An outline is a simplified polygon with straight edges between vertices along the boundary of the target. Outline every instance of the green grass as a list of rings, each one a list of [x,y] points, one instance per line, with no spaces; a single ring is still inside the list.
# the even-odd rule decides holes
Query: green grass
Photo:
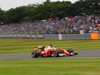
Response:
[[[100,75],[100,59],[98,58],[57,58],[53,59],[52,58],[48,59],[41,59],[25,60],[12,60],[0,61],[0,75],[92,75],[90,74],[95,75]]]
[[[55,40],[34,40],[20,39],[0,39],[0,54],[5,54],[20,53],[25,53],[32,52],[34,47],[37,46],[46,46],[51,44],[55,47],[58,48],[62,48],[66,49],[71,48],[75,50],[83,50],[96,49],[100,49],[100,40],[61,40],[63,41]]]
[[[24,60],[6,60],[0,61],[0,75],[100,75],[100,58],[52,58],[48,59],[40,59]],[[87,50],[96,49],[100,49],[100,40],[64,40],[60,41],[56,40],[34,40],[18,39],[0,39],[0,54],[4,54],[21,53],[26,53],[31,52],[33,51],[33,47],[38,46],[46,46],[52,44],[53,44],[54,47],[58,48],[62,48],[66,49],[71,48],[75,50]]]

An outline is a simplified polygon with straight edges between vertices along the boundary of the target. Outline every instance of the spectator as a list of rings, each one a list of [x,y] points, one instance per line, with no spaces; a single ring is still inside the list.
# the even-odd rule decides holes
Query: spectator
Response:
[[[25,22],[21,24],[17,24],[17,23],[9,25],[8,23],[8,25],[4,25],[0,26],[0,34],[5,33],[5,34],[10,33],[28,33],[26,34],[37,32],[37,31],[40,32],[44,32],[46,34],[60,34],[58,33],[67,34],[82,34],[79,32],[84,31],[84,33],[90,33],[94,30],[99,31],[100,33],[100,16],[91,15],[89,16],[85,16],[87,17],[81,16],[77,16],[69,18],[71,17],[65,17],[61,19],[57,18],[53,19],[49,18],[51,19],[39,20],[37,20],[33,22]]]

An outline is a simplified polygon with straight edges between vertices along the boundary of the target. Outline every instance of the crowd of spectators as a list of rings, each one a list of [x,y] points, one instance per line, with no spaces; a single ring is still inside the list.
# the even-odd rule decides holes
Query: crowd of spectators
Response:
[[[57,18],[51,19],[37,20],[33,22],[25,22],[18,24],[20,23],[16,24],[18,23],[13,24],[3,25],[0,26],[0,34],[4,33],[8,34],[9,33],[27,33],[40,32],[40,33],[42,32],[46,34],[60,34],[58,33],[65,34],[85,34],[90,33],[94,31],[96,31],[100,32],[100,15],[91,15],[89,16],[81,16],[69,17],[65,17],[61,19]]]

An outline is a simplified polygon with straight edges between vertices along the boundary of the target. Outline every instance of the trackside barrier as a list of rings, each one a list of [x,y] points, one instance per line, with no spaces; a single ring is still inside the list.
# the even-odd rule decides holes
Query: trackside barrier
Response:
[[[98,31],[95,31],[91,33],[91,39],[96,40],[98,39]]]
[[[11,35],[0,35],[0,38],[3,39],[15,38],[19,39],[17,38],[22,39],[44,39],[44,35],[27,35],[21,34],[13,35],[15,34]]]
[[[91,34],[45,34],[44,37],[44,39],[51,40],[90,40],[91,38]]]
[[[90,33],[92,34],[50,34],[38,35],[40,34],[36,35],[32,35],[26,34],[27,35],[23,34],[16,34],[18,35],[14,34],[9,34],[11,35],[5,34],[0,34],[0,38],[3,39],[15,38],[18,39],[39,39],[52,40],[85,40],[96,39],[100,39],[100,34],[94,33]]]

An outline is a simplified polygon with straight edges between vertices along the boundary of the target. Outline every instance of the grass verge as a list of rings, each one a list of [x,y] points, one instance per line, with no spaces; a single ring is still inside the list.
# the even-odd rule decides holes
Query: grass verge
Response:
[[[55,47],[58,48],[62,48],[66,49],[71,48],[75,50],[83,50],[96,49],[100,49],[100,40],[60,40],[62,41],[56,40],[34,40],[20,39],[0,39],[0,54],[6,54],[21,53],[25,53],[32,52],[33,51],[33,47],[38,46],[46,46],[51,44]]]
[[[0,75],[92,75],[90,74],[94,75],[98,75],[98,74],[100,75],[100,59],[98,58],[66,58],[68,59],[64,58],[58,58],[54,59],[54,58],[52,59],[41,59],[25,60],[10,60],[0,61]]]

